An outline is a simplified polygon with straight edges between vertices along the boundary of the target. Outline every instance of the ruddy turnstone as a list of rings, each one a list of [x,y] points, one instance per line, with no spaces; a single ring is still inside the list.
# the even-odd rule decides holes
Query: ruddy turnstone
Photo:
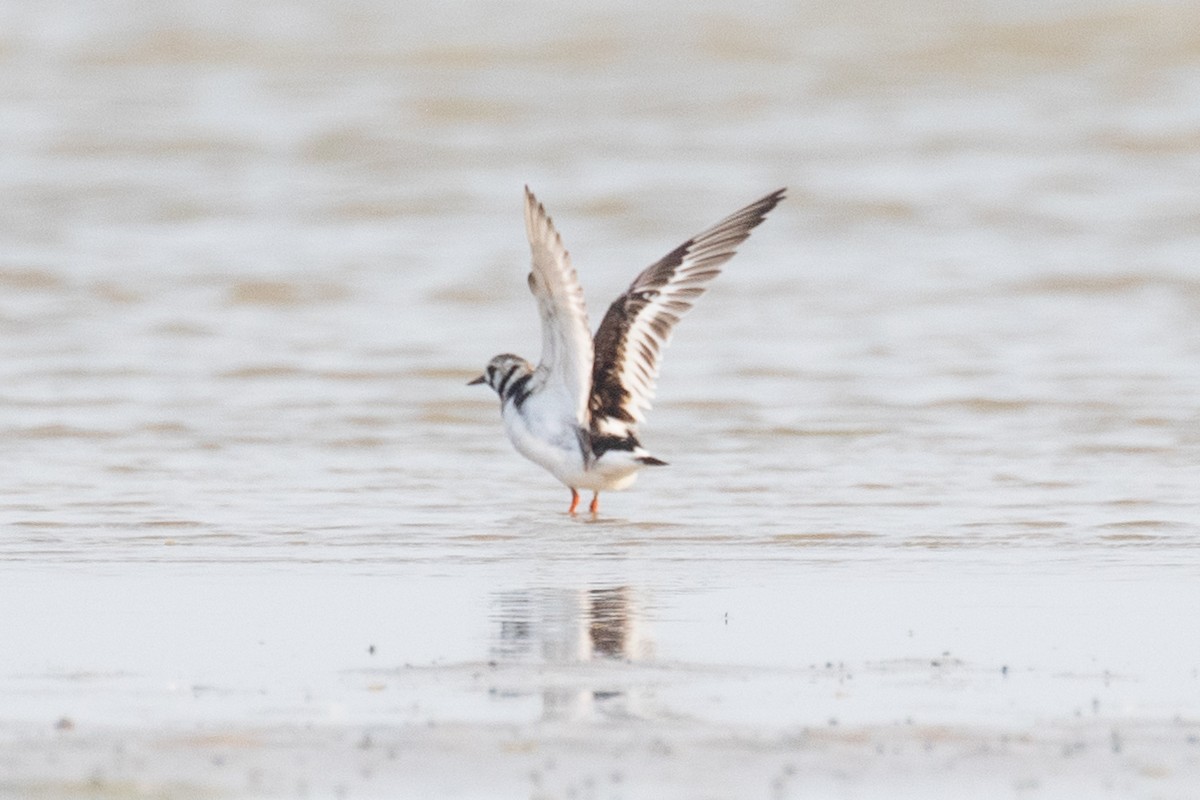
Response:
[[[542,329],[542,355],[536,369],[522,357],[506,353],[493,357],[482,374],[467,385],[487,384],[498,393],[505,430],[516,450],[551,473],[571,490],[570,515],[577,511],[580,488],[594,492],[589,511],[597,514],[599,492],[628,488],[642,468],[667,463],[651,455],[638,441],[636,427],[650,408],[663,347],[669,342],[673,329],[751,232],[784,197],[785,188],[774,192],[736,212],[687,241],[644,270],[610,306],[593,338],[590,332],[582,290],[566,249],[544,207],[525,187],[525,223],[533,261],[527,283],[538,304]]]

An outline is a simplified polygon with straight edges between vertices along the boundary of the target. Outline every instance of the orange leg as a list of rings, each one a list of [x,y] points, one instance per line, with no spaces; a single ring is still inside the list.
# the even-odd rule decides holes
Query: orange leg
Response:
[[[590,513],[594,515],[598,513],[599,503],[599,493],[595,492],[593,496],[592,500],[590,504]]]
[[[572,501],[567,514],[575,515],[580,499],[578,492],[573,488],[571,489],[572,495]]]

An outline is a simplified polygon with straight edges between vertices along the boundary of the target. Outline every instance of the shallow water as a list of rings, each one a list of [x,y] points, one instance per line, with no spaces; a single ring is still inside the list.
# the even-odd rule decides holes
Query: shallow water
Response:
[[[0,793],[8,796],[689,797],[913,796],[1186,797],[1200,779],[1200,648],[1190,619],[1200,575],[1200,193],[1200,11],[1187,3],[758,5],[734,12],[714,6],[489,7],[449,17],[438,4],[109,4],[0,4],[0,333],[0,597],[13,612],[0,621]],[[537,356],[537,319],[525,287],[521,186],[528,182],[550,208],[580,271],[594,321],[635,272],[711,222],[779,185],[791,190],[676,334],[643,441],[671,467],[646,472],[631,491],[605,495],[598,520],[566,518],[567,491],[509,449],[489,391],[463,385],[498,351]]]

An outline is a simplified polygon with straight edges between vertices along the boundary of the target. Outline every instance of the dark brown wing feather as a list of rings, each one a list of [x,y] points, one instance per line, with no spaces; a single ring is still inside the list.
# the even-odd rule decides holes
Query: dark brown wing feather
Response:
[[[720,267],[734,255],[735,249],[783,198],[785,190],[780,189],[738,211],[675,249],[637,276],[626,292],[610,306],[594,338],[595,354],[589,403],[592,430],[598,433],[625,435],[632,433],[637,423],[643,420],[643,411],[649,409],[662,351],[668,343],[675,325],[705,291],[709,282],[720,272]]]

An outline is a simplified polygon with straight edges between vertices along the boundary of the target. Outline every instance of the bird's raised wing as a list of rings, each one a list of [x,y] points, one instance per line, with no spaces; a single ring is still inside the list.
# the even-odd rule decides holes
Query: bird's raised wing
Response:
[[[564,391],[572,403],[577,420],[582,426],[586,423],[593,362],[593,347],[582,290],[568,253],[544,208],[529,189],[525,186],[525,220],[532,256],[532,267],[528,279],[529,287],[537,302],[542,325],[542,354],[537,369],[542,387]]]
[[[780,189],[738,211],[684,243],[637,276],[626,292],[610,306],[595,336],[596,353],[589,404],[592,431],[627,436],[644,418],[642,412],[649,409],[659,369],[662,349],[668,344],[674,327],[720,271],[720,267],[734,255],[735,249],[784,197],[785,189]]]

